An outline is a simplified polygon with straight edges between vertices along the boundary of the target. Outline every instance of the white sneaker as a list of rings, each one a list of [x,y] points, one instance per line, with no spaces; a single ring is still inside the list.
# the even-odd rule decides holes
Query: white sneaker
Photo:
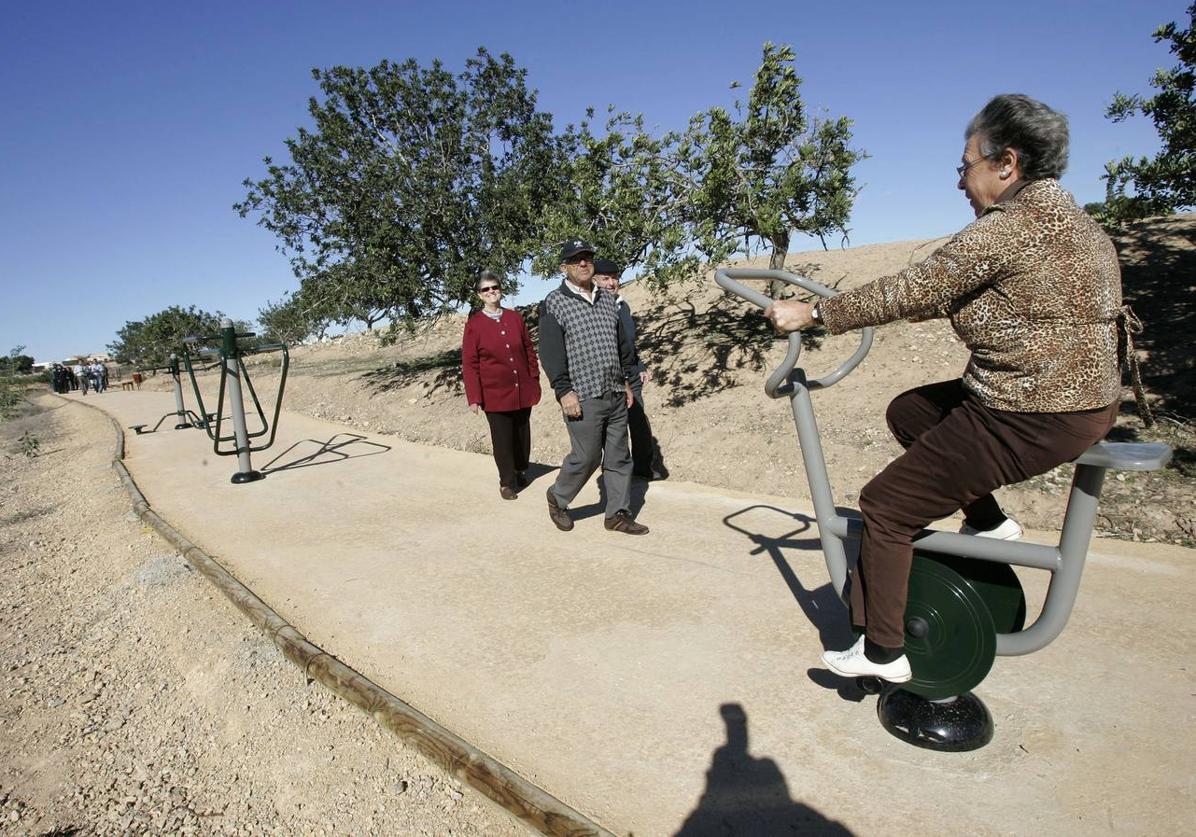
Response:
[[[976,529],[965,522],[960,526],[959,533],[974,536],[1006,541],[1019,540],[1023,535],[1023,528],[1010,517],[994,528],[985,530]]]
[[[892,662],[885,664],[874,663],[866,658],[865,651],[865,640],[862,634],[855,644],[846,651],[826,651],[820,657],[825,666],[836,674],[845,677],[873,676],[894,683],[903,683],[911,680],[912,674],[908,658],[904,654]]]

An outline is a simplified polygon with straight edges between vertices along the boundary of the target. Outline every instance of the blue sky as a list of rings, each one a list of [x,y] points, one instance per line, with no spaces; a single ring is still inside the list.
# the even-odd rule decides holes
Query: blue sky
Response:
[[[297,285],[272,236],[230,208],[244,196],[243,179],[263,175],[262,156],[285,158],[283,140],[306,122],[306,100],[318,91],[309,70],[333,65],[372,66],[382,59],[440,59],[457,71],[479,45],[513,54],[559,126],[580,119],[588,106],[641,112],[662,130],[682,127],[694,112],[733,100],[730,81],[750,82],[764,40],[794,45],[806,105],[855,120],[856,144],[872,156],[857,169],[862,189],[851,222],[853,245],[932,237],[955,231],[971,219],[954,177],[966,121],[996,92],[1025,92],[1069,115],[1072,135],[1071,165],[1063,181],[1082,203],[1104,198],[1100,175],[1107,159],[1156,151],[1158,141],[1147,119],[1114,125],[1102,116],[1114,92],[1146,92],[1154,69],[1174,63],[1166,48],[1149,37],[1160,23],[1183,20],[1188,0],[1050,0],[1015,6],[929,2],[610,2],[587,5],[546,2],[244,2],[166,3],[146,2],[8,4],[0,41],[0,352],[21,344],[40,361],[104,349],[122,326],[176,303],[253,320],[259,307]],[[544,284],[532,281],[518,299],[543,293]]]

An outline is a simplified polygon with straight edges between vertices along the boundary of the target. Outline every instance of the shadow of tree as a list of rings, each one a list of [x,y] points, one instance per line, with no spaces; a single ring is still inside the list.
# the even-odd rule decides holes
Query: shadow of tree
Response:
[[[463,393],[461,349],[457,348],[408,360],[399,360],[390,366],[382,367],[366,372],[359,377],[375,395],[402,388],[422,380],[429,394],[443,391],[446,396]]]
[[[663,399],[668,406],[682,406],[738,384],[739,370],[756,373],[764,369],[775,342],[786,339],[776,334],[757,307],[725,293],[703,310],[693,300],[670,295],[654,298],[654,304],[637,314],[639,348],[641,353],[652,358],[652,367],[658,381],[669,394]],[[803,349],[817,349],[827,333],[821,328],[802,333]],[[819,269],[812,265],[788,265],[789,271],[811,277]],[[793,298],[793,293],[782,293],[779,298]]]
[[[1196,216],[1156,219],[1129,225],[1124,231],[1113,233],[1113,239],[1121,259],[1124,297],[1144,323],[1144,333],[1135,337],[1135,346],[1149,353],[1142,365],[1143,383],[1159,398],[1158,407],[1191,421],[1196,415],[1196,361],[1189,345],[1196,328]]]
[[[639,351],[653,359],[652,368],[666,405],[681,406],[738,384],[738,371],[757,373],[764,369],[774,345],[785,338],[776,334],[758,308],[728,295],[719,296],[703,310],[704,300],[695,301],[683,296],[684,290],[654,296],[652,304],[636,314],[640,329],[637,336]],[[461,350],[457,348],[365,371],[359,378],[376,395],[420,382],[429,393],[451,395],[463,393]],[[526,323],[533,342],[538,344],[538,304],[516,308]],[[804,349],[818,349],[827,332],[818,328],[802,334]],[[789,265],[789,271],[811,276],[818,271],[818,265]],[[796,296],[786,289],[781,298]]]

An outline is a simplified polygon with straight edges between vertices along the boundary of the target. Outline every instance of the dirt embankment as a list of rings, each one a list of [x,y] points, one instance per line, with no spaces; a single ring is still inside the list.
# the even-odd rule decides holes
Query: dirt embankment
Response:
[[[625,291],[639,323],[641,354],[655,378],[644,390],[649,413],[667,468],[675,478],[712,485],[808,498],[808,488],[789,409],[763,395],[762,381],[783,355],[783,343],[769,330],[755,308],[736,303],[707,281],[659,299],[632,285]],[[1147,329],[1136,339],[1147,391],[1160,419],[1155,429],[1145,430],[1136,415],[1128,387],[1114,440],[1166,440],[1177,450],[1172,466],[1163,472],[1109,475],[1098,526],[1103,535],[1196,544],[1196,373],[1189,341],[1196,328],[1196,214],[1140,223],[1115,239],[1122,257],[1126,300],[1134,305]],[[460,317],[385,347],[372,334],[359,334],[293,350],[286,408],[418,442],[484,453],[490,451],[486,421],[466,411],[460,375]],[[921,384],[960,376],[968,355],[944,320],[918,324],[897,323],[877,329],[873,351],[858,370],[836,386],[816,394],[815,403],[833,487],[838,501],[853,505],[863,484],[901,451],[885,429],[884,410],[893,396]],[[942,243],[941,239],[791,255],[787,269],[844,290],[920,261]],[[1067,466],[999,492],[1007,511],[1030,527],[1048,530],[1060,526],[1072,468]],[[533,414],[533,459],[556,466],[566,452],[566,435],[550,393]],[[857,335],[807,337],[803,363],[814,376],[837,366],[855,347]],[[259,386],[269,390],[269,368],[260,365]]]
[[[306,684],[300,673],[182,558],[130,513],[130,502],[111,466],[113,427],[100,413],[46,396],[36,414],[0,425],[0,454],[5,480],[0,489],[0,631],[7,639],[0,647],[0,831],[6,834],[202,833],[207,834],[523,834],[511,819],[380,729],[372,720],[318,686]],[[40,440],[40,456],[27,459],[18,440],[27,429]]]

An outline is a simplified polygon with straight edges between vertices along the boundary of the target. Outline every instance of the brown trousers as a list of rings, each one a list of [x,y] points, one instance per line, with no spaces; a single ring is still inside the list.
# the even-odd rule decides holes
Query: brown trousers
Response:
[[[1105,436],[1115,421],[1119,405],[1068,413],[1019,413],[986,408],[956,380],[922,386],[901,394],[890,403],[886,417],[891,432],[906,450],[863,488],[860,499],[863,527],[859,562],[850,582],[851,622],[876,644],[894,650],[904,646],[904,616],[913,551],[912,538],[927,525],[963,509],[970,524],[987,529],[1005,518],[991,492],[1001,486],[1023,481],[1075,458]]]

